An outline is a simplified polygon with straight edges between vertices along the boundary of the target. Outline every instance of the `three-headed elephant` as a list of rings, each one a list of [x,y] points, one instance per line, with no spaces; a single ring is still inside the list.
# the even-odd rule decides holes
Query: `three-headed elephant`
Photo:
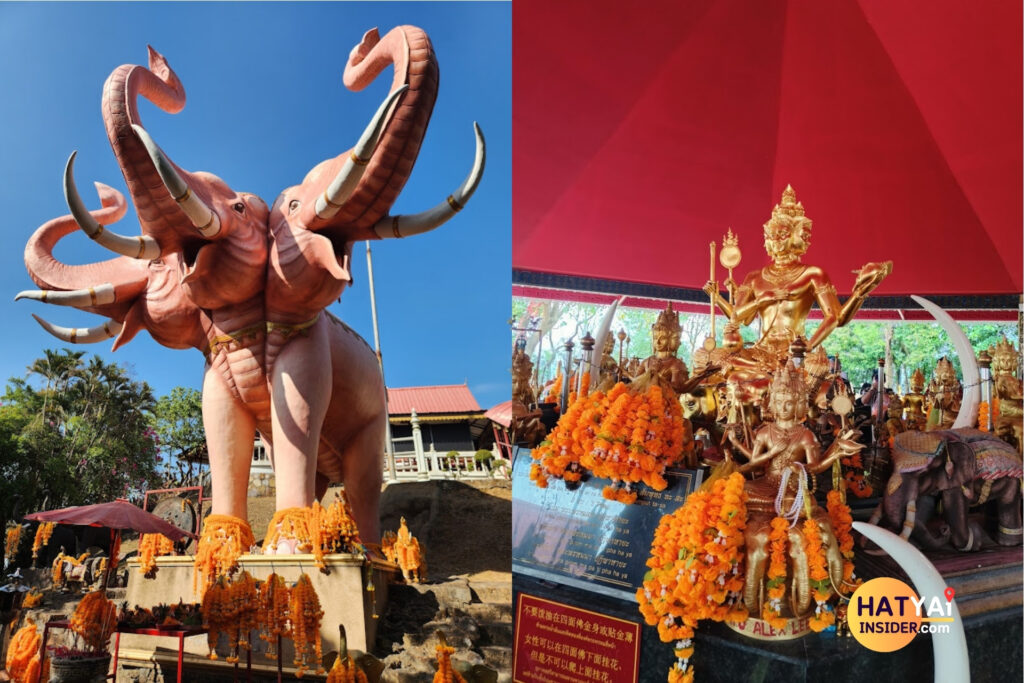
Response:
[[[270,204],[250,193],[238,192],[212,173],[186,171],[172,162],[143,128],[136,104],[140,95],[171,114],[185,106],[184,87],[164,58],[150,47],[148,68],[128,64],[115,69],[103,87],[102,112],[109,139],[137,211],[142,235],[127,237],[107,228],[127,212],[124,197],[112,188],[97,183],[102,208],[88,211],[73,182],[73,154],[65,171],[65,195],[72,214],[48,221],[29,240],[25,254],[27,271],[40,289],[22,292],[18,297],[71,306],[104,316],[108,321],[92,328],[63,328],[36,318],[51,334],[73,343],[115,338],[115,350],[143,329],[163,346],[200,349],[206,360],[202,403],[213,483],[213,513],[246,520],[246,495],[254,432],[260,432],[276,469],[277,509],[309,507],[330,482],[343,481],[363,539],[379,539],[377,508],[381,485],[386,418],[383,383],[376,355],[361,337],[324,310],[350,281],[349,262],[354,241],[407,236],[435,228],[459,211],[474,192],[484,169],[484,142],[476,125],[476,159],[465,182],[437,207],[408,217],[388,214],[411,172],[434,106],[438,85],[438,65],[428,36],[419,28],[401,25],[381,38],[373,28],[351,52],[343,79],[348,88],[360,91],[390,65],[395,65],[391,90],[353,149],[316,164],[300,184],[286,189]],[[52,255],[58,240],[78,229],[120,256],[100,263],[68,266]]]
[[[956,429],[927,432],[905,432],[895,437],[892,455],[894,472],[889,480],[883,500],[872,521],[881,520],[906,538],[911,538],[927,548],[940,548],[948,543],[961,552],[979,550],[985,534],[991,534],[1000,545],[1019,545],[1022,541],[1021,489],[1022,461],[1015,449],[990,433],[974,429]],[[994,500],[998,519],[996,529],[982,529],[968,519],[969,508]],[[946,524],[940,536],[933,535],[925,525],[940,503]]]

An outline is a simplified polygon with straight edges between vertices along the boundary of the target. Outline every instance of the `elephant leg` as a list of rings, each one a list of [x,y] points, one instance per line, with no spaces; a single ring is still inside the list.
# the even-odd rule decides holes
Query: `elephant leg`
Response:
[[[768,545],[769,541],[769,530],[766,524],[755,524],[754,529],[748,528],[745,534],[746,556],[746,578],[744,586],[744,602],[750,617],[761,618],[765,573],[769,557]]]
[[[937,537],[933,535],[927,525],[936,510],[937,504],[936,498],[931,495],[923,495],[917,499],[917,513],[912,538],[922,546],[928,549],[939,549],[949,544],[951,532],[948,524],[943,525],[941,535]]]
[[[980,541],[969,527],[967,518],[968,506],[966,499],[959,487],[943,490],[942,495],[943,509],[945,517],[950,529],[950,539],[955,549],[962,552],[968,552],[976,549]]]
[[[1021,480],[1017,478],[1007,478],[1000,481],[998,485],[998,491],[995,495],[997,500],[998,518],[998,528],[996,538],[998,544],[1006,546],[1021,545],[1024,540],[1024,529],[1022,525],[1021,496]]]
[[[210,461],[212,492],[212,513],[234,516],[243,520],[247,520],[247,492],[255,431],[255,420],[238,399],[233,396],[218,372],[208,367],[205,374],[203,387],[202,410]]]
[[[342,455],[344,488],[361,538],[364,543],[376,544],[380,542],[379,502],[383,478],[382,462],[384,457],[385,422],[386,416],[382,408],[378,417],[367,422],[356,436],[346,447]]]
[[[792,577],[790,594],[791,606],[794,616],[806,615],[811,604],[812,590],[811,592],[809,570],[804,537],[799,525],[789,530],[790,556],[792,560]]]
[[[320,433],[331,393],[331,360],[326,327],[327,318],[322,316],[310,329],[308,336],[296,336],[284,346],[275,362],[271,379],[271,416],[276,487],[276,504],[278,510],[297,507],[310,507],[314,501],[317,457]]]

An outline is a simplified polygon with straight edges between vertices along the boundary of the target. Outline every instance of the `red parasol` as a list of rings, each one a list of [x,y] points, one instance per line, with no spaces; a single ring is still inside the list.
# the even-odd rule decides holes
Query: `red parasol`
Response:
[[[63,524],[102,527],[120,530],[128,529],[141,533],[160,533],[177,542],[185,537],[196,538],[195,534],[183,530],[150,513],[124,501],[111,502],[33,513],[25,516],[26,520],[42,522],[53,522]]]

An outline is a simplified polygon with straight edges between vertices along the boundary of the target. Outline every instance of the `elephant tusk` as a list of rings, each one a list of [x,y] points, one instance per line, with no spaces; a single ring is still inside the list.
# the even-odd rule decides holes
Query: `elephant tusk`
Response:
[[[321,196],[317,198],[315,206],[316,216],[323,220],[331,219],[350,197],[363,176],[381,135],[388,111],[401,94],[408,90],[408,85],[403,85],[389,94],[378,109],[336,176]]]
[[[922,553],[910,544],[889,531],[861,522],[853,522],[853,528],[887,552],[907,574],[919,595],[941,596],[945,592],[946,585],[941,575]],[[932,647],[936,683],[970,681],[969,657],[961,618],[956,603],[951,602],[953,621],[950,625],[950,633],[942,636],[942,647]]]
[[[150,236],[127,237],[108,230],[96,220],[86,208],[78,192],[73,175],[73,166],[77,151],[71,154],[66,165],[64,176],[64,190],[65,198],[71,213],[79,227],[92,239],[104,247],[116,253],[132,258],[150,260],[158,258],[160,254],[159,244]]]
[[[103,284],[85,289],[66,291],[42,290],[27,290],[20,292],[16,295],[15,300],[28,299],[40,301],[47,303],[66,306],[83,307],[104,305],[116,302],[116,296],[114,285],[110,283]]]
[[[977,417],[980,400],[980,374],[976,357],[970,342],[962,329],[947,312],[931,301],[922,297],[911,295],[912,299],[928,311],[945,330],[957,351],[963,375],[964,393],[959,413],[953,425],[953,429],[973,427]]]
[[[907,501],[903,526],[899,535],[903,540],[908,540],[914,529],[916,524],[916,499],[912,499]]]
[[[623,296],[614,301],[605,313],[602,319],[595,337],[594,352],[599,358],[606,343],[607,336],[610,334],[610,330],[614,316],[618,306],[623,303],[626,297]],[[591,380],[588,391],[593,391],[604,378],[600,376],[600,359],[595,363],[592,355],[590,372]]]
[[[479,126],[473,122],[476,139],[476,152],[473,166],[469,174],[460,187],[443,202],[429,210],[409,216],[387,216],[377,222],[373,229],[381,239],[394,237],[398,238],[423,233],[438,227],[448,220],[464,207],[478,186],[484,169],[486,154],[484,137]]]
[[[204,203],[192,190],[144,128],[133,123],[132,128],[143,144],[164,184],[175,201],[193,224],[202,237],[209,239],[215,237],[220,231],[221,225],[219,215]]]
[[[113,320],[106,321],[103,325],[87,328],[70,328],[54,325],[34,314],[32,316],[44,329],[57,338],[70,343],[93,343],[117,336],[123,328],[123,324]]]

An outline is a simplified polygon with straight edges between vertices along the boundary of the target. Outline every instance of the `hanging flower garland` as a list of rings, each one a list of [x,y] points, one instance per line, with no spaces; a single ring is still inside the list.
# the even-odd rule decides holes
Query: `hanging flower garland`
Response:
[[[256,543],[251,528],[245,520],[229,515],[211,514],[204,519],[202,534],[197,549],[194,562],[193,590],[201,595],[210,587],[217,577],[227,575],[237,567],[238,558]],[[201,591],[197,586],[201,581]]]
[[[8,563],[13,563],[18,550],[22,536],[22,527],[19,523],[7,528],[5,540],[5,558]]]
[[[39,606],[42,602],[44,594],[34,588],[25,595],[22,602],[22,607],[25,609],[31,609]]]
[[[662,642],[676,641],[674,649],[677,660],[669,672],[668,680],[686,683],[693,680],[693,668],[689,662],[692,655],[694,630],[701,619],[742,623],[748,616],[741,595],[744,581],[742,549],[746,522],[746,496],[743,477],[738,471],[726,476],[712,477],[700,490],[690,495],[682,507],[662,518],[656,530],[647,566],[651,568],[637,594],[640,611],[649,625],[656,625]]]
[[[323,614],[318,597],[307,575],[303,572],[290,592],[290,611],[291,633],[295,648],[294,664],[298,667],[295,676],[300,679],[308,667],[308,660],[312,658],[315,663],[317,674],[323,674],[322,662],[322,647],[320,629]]]
[[[264,554],[274,554],[278,545],[284,542],[294,543],[297,553],[309,553],[314,551],[314,539],[319,533],[318,526],[319,520],[313,518],[313,509],[304,507],[292,507],[276,511],[269,524],[263,545]],[[319,562],[322,564],[322,554]]]
[[[39,650],[41,642],[41,635],[32,619],[27,619],[25,625],[15,633],[9,643],[5,664],[7,672],[11,675],[11,680],[17,683],[33,683],[37,680],[40,666],[39,657]]]
[[[106,649],[110,638],[117,626],[116,607],[104,594],[101,589],[87,594],[79,603],[70,620],[70,627],[77,635],[81,637],[90,650],[100,652]]]
[[[226,662],[233,663],[239,662],[239,647],[251,650],[250,638],[251,631],[257,628],[259,608],[257,583],[246,570],[229,582],[225,576],[220,576],[204,595],[200,608],[208,633],[209,659],[217,659],[215,649],[221,632],[228,635],[230,653],[226,658]]]
[[[788,559],[787,550],[788,533],[790,526],[789,520],[777,515],[771,522],[771,531],[769,536],[770,548],[770,560],[766,583],[767,593],[767,598],[762,607],[762,618],[770,624],[773,628],[780,629],[784,628],[787,620],[781,616],[782,600],[786,592],[787,563]]]
[[[139,570],[146,578],[154,578],[157,572],[156,558],[174,554],[174,541],[160,533],[143,534],[139,542],[139,559],[140,563]]]
[[[557,403],[560,399],[561,389],[564,379],[563,374],[560,370],[553,383],[549,387],[548,391],[542,401],[545,403]]]
[[[816,604],[815,614],[809,621],[810,628],[816,632],[820,632],[835,622],[835,614],[826,603],[832,594],[831,583],[827,569],[827,562],[822,540],[821,530],[817,520],[810,518],[805,520],[802,527],[809,573],[810,582]]]
[[[288,587],[283,578],[274,572],[261,584],[257,601],[258,609],[257,619],[260,639],[268,643],[266,658],[273,660],[277,658],[276,646],[278,637],[287,637],[289,633],[288,627],[290,615],[290,595]]]
[[[52,522],[43,522],[37,527],[32,549],[32,558],[37,560],[39,551],[48,543],[51,536],[56,525]]]
[[[466,683],[464,678],[453,668],[451,661],[451,655],[455,652],[454,648],[447,645],[443,635],[439,633],[439,643],[436,647],[437,664],[438,668],[433,678],[433,683]]]

